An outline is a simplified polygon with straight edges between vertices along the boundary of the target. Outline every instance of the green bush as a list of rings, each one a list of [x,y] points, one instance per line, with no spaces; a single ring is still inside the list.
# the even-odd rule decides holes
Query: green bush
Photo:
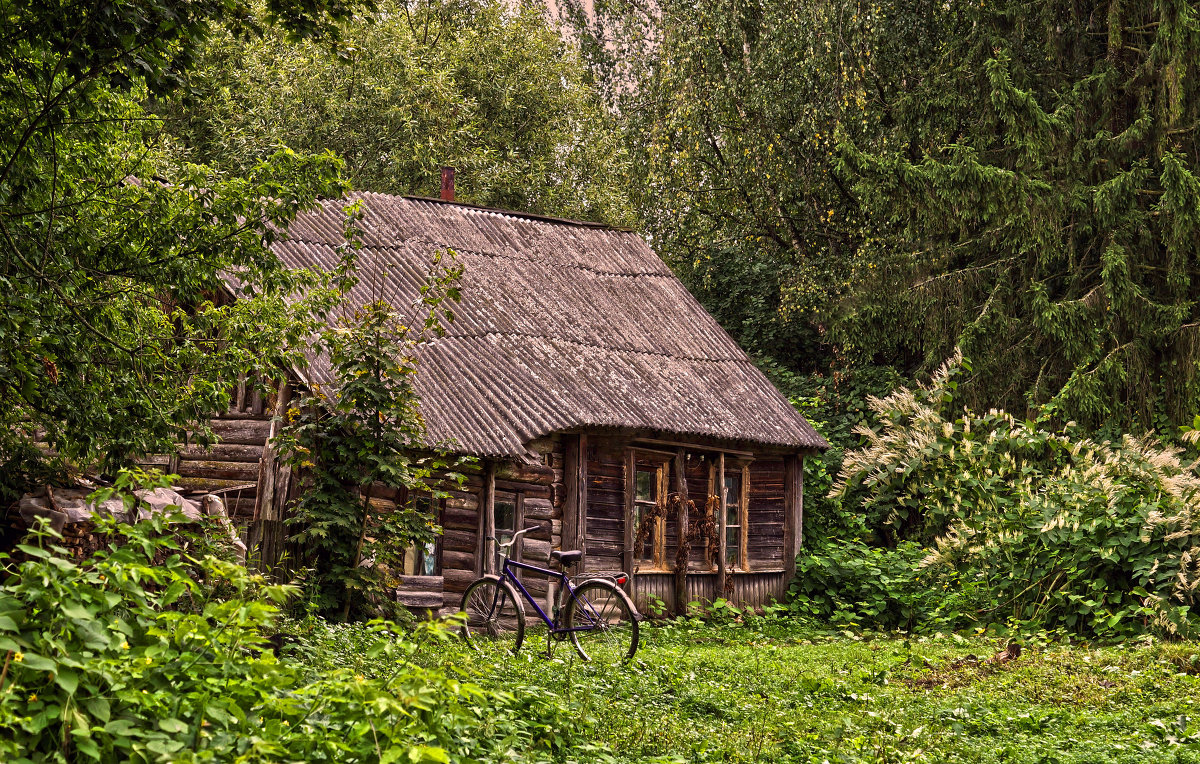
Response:
[[[798,574],[790,589],[789,605],[793,613],[838,626],[912,630],[917,629],[957,629],[971,625],[972,620],[967,614],[981,595],[978,583],[959,581],[956,575],[922,568],[921,563],[928,552],[913,542],[902,542],[894,549],[871,546],[857,539],[839,541],[831,540],[801,555],[798,560]]]
[[[457,677],[452,664],[425,669],[411,660],[419,645],[450,637],[432,626],[410,639],[386,623],[358,627],[390,638],[365,640],[362,653],[382,669],[371,674],[329,665],[317,673],[300,661],[276,657],[267,638],[278,630],[279,604],[294,593],[291,586],[271,584],[235,564],[212,557],[187,557],[161,517],[132,526],[101,523],[101,530],[116,542],[82,563],[69,560],[49,529],[39,528],[32,543],[19,546],[22,563],[5,556],[0,613],[0,760],[8,762],[83,761],[121,762],[200,761],[284,762],[499,761],[520,749],[523,760],[549,760],[574,728],[563,707],[532,702],[520,725],[503,726],[520,703],[513,697],[483,690]],[[120,489],[132,487],[126,474]]]
[[[901,383],[895,370],[885,367],[867,367],[832,372],[828,375],[812,374],[805,376],[793,374],[770,362],[764,361],[759,363],[770,377],[788,396],[791,402],[831,445],[827,451],[804,458],[804,480],[805,496],[804,529],[805,539],[819,544],[823,539],[870,535],[870,531],[857,514],[845,511],[839,498],[830,491],[835,476],[840,470],[845,451],[861,445],[862,439],[857,428],[877,426],[876,416],[869,404],[873,397],[888,394]]]
[[[888,549],[875,549],[854,541],[832,541],[799,560],[802,579],[796,594],[797,607],[819,615],[852,614],[886,625],[906,622],[918,625],[1006,623],[1109,637],[1152,629],[1186,634],[1197,582],[1200,539],[1193,512],[1200,489],[1196,466],[1181,459],[1182,451],[1128,435],[1112,441],[1094,441],[1070,426],[1056,427],[1045,421],[1022,422],[1003,412],[954,411],[955,378],[971,367],[959,357],[945,366],[927,388],[899,391],[870,403],[881,425],[877,430],[860,428],[866,447],[847,454],[835,496],[880,536]]]

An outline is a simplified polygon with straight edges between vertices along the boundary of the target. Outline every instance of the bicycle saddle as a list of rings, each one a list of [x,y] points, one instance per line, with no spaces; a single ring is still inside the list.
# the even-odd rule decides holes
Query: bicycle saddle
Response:
[[[571,565],[580,561],[583,555],[583,551],[575,550],[569,551],[551,550],[551,558],[558,561],[564,565]]]

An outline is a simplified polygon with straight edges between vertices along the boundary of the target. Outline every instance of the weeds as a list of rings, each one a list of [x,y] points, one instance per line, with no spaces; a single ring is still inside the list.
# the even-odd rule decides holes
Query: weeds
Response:
[[[843,634],[809,628],[778,616],[747,616],[742,623],[709,624],[687,619],[647,626],[643,646],[631,666],[602,670],[565,653],[550,660],[534,655],[508,656],[502,648],[468,652],[451,643],[412,656],[432,668],[453,663],[486,690],[513,693],[519,708],[523,698],[569,705],[578,728],[575,746],[562,751],[563,761],[670,762],[786,762],[856,764],[868,762],[1122,762],[1200,762],[1200,657],[1200,646],[1192,642],[1162,643],[1152,639],[1103,648],[1067,644],[1048,634],[1026,637],[1017,655],[1011,640],[959,635]]]

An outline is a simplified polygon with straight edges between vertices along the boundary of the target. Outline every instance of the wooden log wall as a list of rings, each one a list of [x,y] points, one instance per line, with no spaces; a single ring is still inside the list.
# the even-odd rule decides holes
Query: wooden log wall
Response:
[[[626,467],[622,453],[591,447],[587,462],[586,569],[590,571],[623,570]],[[785,466],[783,458],[764,458],[749,462],[749,482],[744,492],[748,501],[748,528],[744,527],[750,570],[766,572],[783,570],[789,566],[784,560],[785,534]],[[704,516],[708,495],[719,495],[720,479],[715,468],[718,457],[712,454],[691,452],[684,461],[688,496],[696,503],[698,516]],[[716,570],[715,563],[709,561],[703,542],[695,542],[689,553],[689,572],[711,572]],[[665,537],[668,563],[673,564],[678,535],[678,522],[667,522]],[[727,472],[742,472],[735,462],[727,460]],[[670,482],[672,492],[678,485],[673,477]],[[677,468],[674,460],[670,466],[673,473]]]
[[[551,549],[563,549],[567,541],[564,536],[565,532],[566,481],[565,476],[565,444],[561,436],[533,442],[529,448],[542,456],[544,465],[550,468],[551,510],[550,509]]]
[[[621,570],[624,562],[625,520],[625,467],[623,450],[612,450],[597,446],[590,446],[587,458],[587,496],[584,570],[589,571],[610,571]]]
[[[253,417],[247,416],[233,417],[222,415],[212,421],[211,427],[218,440],[216,444],[206,447],[187,445],[173,461],[164,467],[180,476],[176,484],[186,489],[199,492],[228,491],[224,496],[229,513],[235,524],[244,529],[252,519],[254,513],[260,462],[270,433],[271,415],[267,413]]]
[[[218,443],[207,447],[186,443],[177,455],[149,457],[140,464],[145,467],[155,467],[179,476],[176,484],[187,492],[221,492],[231,518],[246,539],[246,530],[254,514],[259,478],[259,467],[266,443],[271,433],[271,421],[277,401],[290,393],[286,387],[272,384],[272,391],[264,393],[262,385],[243,375],[231,389],[230,408],[215,417],[210,424]]]
[[[706,515],[706,507],[710,493],[719,489],[719,484],[710,483],[710,469],[715,459],[707,454],[692,453],[687,461],[687,477],[688,497],[695,504],[697,512],[696,517],[701,518]],[[689,570],[702,571],[712,570],[713,565],[709,563],[706,542],[702,540],[694,540],[689,551]]]
[[[518,514],[518,528],[535,527],[533,531],[522,538],[516,556],[518,560],[543,567],[550,566],[550,552],[553,547],[553,522],[555,518],[553,499],[554,470],[545,463],[545,454],[540,454],[541,462],[537,464],[502,462],[496,466],[496,490],[516,494],[519,503]],[[533,596],[544,599],[548,591],[546,578],[535,574],[520,574],[521,581]]]
[[[441,523],[443,528],[441,565],[444,590],[443,606],[452,606],[456,609],[462,594],[470,583],[477,577],[477,559],[476,552],[479,545],[479,512],[483,497],[484,480],[481,471],[472,471],[463,486],[449,488],[449,495],[442,503]]]
[[[785,531],[785,468],[783,459],[760,459],[751,463],[749,469],[749,514],[748,552],[751,571],[781,571],[790,567],[792,561],[784,559]]]

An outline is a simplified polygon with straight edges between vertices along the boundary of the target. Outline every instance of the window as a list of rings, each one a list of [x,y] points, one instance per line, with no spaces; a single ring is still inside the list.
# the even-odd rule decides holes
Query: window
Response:
[[[440,575],[440,538],[422,543],[415,543],[408,546],[404,555],[403,570],[405,576],[431,576]],[[437,512],[438,508],[430,495],[422,493],[411,494],[408,500],[411,507],[433,522],[438,521]]]
[[[414,544],[409,546],[405,553],[404,574],[411,576],[431,576],[438,575],[437,541],[430,541],[423,544]]]
[[[634,519],[635,548],[637,561],[654,564],[656,540],[659,535],[656,520],[645,531],[641,544],[637,544],[637,535],[641,530],[646,517],[656,508],[658,499],[658,467],[638,465],[635,472]]]
[[[502,555],[500,544],[508,542],[519,529],[523,527],[523,506],[521,494],[517,493],[496,491],[493,500],[494,541],[486,543],[488,565],[496,566],[493,572],[498,572]],[[513,560],[520,560],[523,542],[519,541],[508,551]]]
[[[726,562],[729,567],[744,567],[741,553],[744,529],[742,499],[742,480],[740,474],[732,474],[727,472],[724,477],[724,489],[726,497],[726,532],[725,536]]]
[[[666,521],[664,517],[655,517],[658,503],[665,498],[668,490],[669,457],[655,452],[630,451],[626,453],[627,496],[626,503],[627,517],[626,556],[627,564],[640,569],[665,569],[665,541]],[[642,534],[639,542],[639,530]]]
[[[517,510],[518,504],[516,495],[497,492],[494,502],[495,524],[495,535],[500,543],[507,542],[518,529],[517,524]]]

